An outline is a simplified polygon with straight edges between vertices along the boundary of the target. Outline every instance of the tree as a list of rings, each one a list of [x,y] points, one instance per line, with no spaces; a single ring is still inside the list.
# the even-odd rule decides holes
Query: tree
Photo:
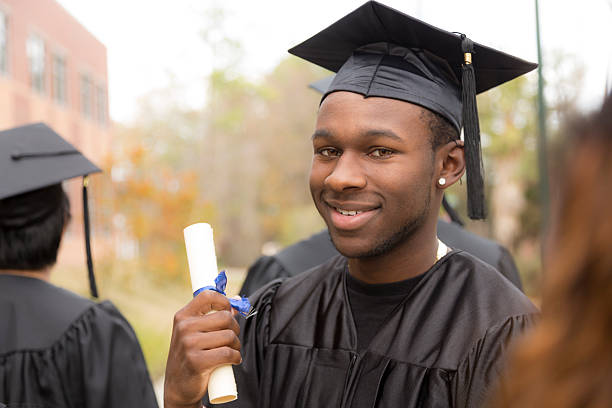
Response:
[[[250,83],[243,78],[216,71],[211,78],[209,89],[209,102],[204,114],[207,125],[206,144],[210,159],[207,163],[201,162],[199,174],[208,175],[201,180],[201,188],[207,192],[207,197],[224,210],[219,213],[220,231],[218,245],[225,260],[232,265],[248,265],[259,255],[263,243],[267,241],[290,242],[305,236],[321,227],[308,192],[307,181],[311,152],[309,137],[314,127],[318,95],[306,87],[308,83],[324,75],[322,71],[299,62],[294,57],[284,61],[258,84]]]
[[[145,126],[119,127],[116,136],[116,149],[111,167],[113,197],[110,223],[116,228],[117,250],[119,258],[136,258],[140,266],[139,271],[145,271],[156,280],[161,282],[185,280],[183,275],[187,268],[182,233],[183,228],[197,220],[214,220],[215,210],[213,203],[205,200],[198,190],[198,174],[182,162],[176,162],[181,153],[179,131],[171,126],[172,120],[163,120],[157,116]],[[190,117],[188,111],[181,121],[183,125]]]

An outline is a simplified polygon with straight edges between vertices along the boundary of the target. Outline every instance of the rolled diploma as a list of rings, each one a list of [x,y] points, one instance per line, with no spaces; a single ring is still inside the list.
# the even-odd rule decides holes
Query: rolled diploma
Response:
[[[212,229],[210,225],[206,223],[197,223],[184,228],[184,235],[189,267],[192,286],[192,293],[205,286],[215,286],[215,279],[218,273]],[[237,399],[237,390],[234,376],[231,365],[229,364],[215,368],[210,375],[208,386],[208,393],[210,402],[214,404],[218,404],[232,401]]]

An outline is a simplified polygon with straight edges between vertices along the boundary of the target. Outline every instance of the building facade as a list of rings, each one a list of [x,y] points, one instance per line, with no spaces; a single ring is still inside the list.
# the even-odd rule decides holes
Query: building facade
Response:
[[[108,112],[108,84],[106,47],[54,0],[0,0],[0,130],[34,122],[45,122],[80,150],[98,166],[103,167],[111,148],[112,130]],[[60,261],[77,264],[83,262],[81,186],[79,180],[64,184],[70,198],[73,218],[63,244]],[[98,196],[92,202],[95,211]]]

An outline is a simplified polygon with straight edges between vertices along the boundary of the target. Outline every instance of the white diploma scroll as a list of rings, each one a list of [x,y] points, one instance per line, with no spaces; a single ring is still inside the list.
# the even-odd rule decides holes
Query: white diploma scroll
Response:
[[[190,273],[192,286],[192,293],[205,286],[215,286],[215,279],[218,273],[213,236],[213,231],[210,225],[206,223],[197,223],[184,228],[184,235]],[[209,399],[212,404],[219,404],[232,401],[237,399],[237,389],[232,367],[230,364],[221,366],[212,371],[209,379],[208,390]]]

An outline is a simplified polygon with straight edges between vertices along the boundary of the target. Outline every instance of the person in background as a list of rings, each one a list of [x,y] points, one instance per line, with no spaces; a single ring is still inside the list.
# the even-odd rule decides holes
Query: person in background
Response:
[[[85,408],[122,407],[158,407],[142,352],[135,334],[130,325],[110,301],[97,303],[53,285],[49,281],[63,235],[70,220],[70,204],[61,181],[100,172],[99,168],[45,124],[37,123],[0,132],[0,406],[17,407],[81,407]],[[87,204],[87,191],[83,188],[86,244],[92,296],[97,297],[89,246]]]
[[[600,111],[588,117],[575,121],[569,129],[562,154],[563,159],[557,169],[550,229],[545,248],[545,271],[541,320],[532,332],[518,344],[499,391],[489,406],[504,408],[600,408],[612,406],[612,219],[609,211],[612,193],[612,95],[608,95]]]

